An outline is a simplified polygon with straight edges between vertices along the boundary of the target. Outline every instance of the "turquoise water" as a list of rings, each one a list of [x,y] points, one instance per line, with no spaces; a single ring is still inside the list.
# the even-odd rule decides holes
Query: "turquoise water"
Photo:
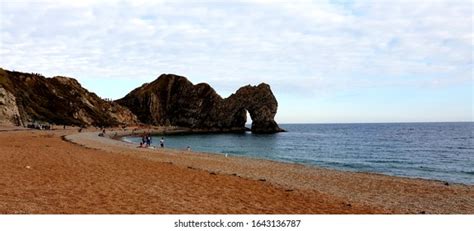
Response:
[[[189,146],[196,151],[218,153],[239,156],[246,156],[279,161],[312,165],[341,170],[363,172],[371,172],[397,176],[431,179],[474,185],[474,137],[473,133],[474,123],[470,122],[463,123],[406,123],[352,124],[280,124],[289,132],[273,134],[254,134],[250,133],[238,134],[207,134],[185,135],[165,135],[165,146],[170,148],[185,149]],[[139,143],[141,138],[127,136],[127,140]],[[153,137],[153,145],[158,146],[160,137]]]

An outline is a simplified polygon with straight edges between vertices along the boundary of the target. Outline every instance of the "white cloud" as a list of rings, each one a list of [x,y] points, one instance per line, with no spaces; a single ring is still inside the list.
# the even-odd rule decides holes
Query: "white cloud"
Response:
[[[43,1],[34,3],[2,1],[0,13],[0,65],[5,68],[42,73],[46,75],[67,75],[82,78],[134,78],[138,81],[150,81],[161,73],[175,73],[189,76],[193,82],[207,81],[221,92],[229,93],[241,85],[268,82],[278,91],[310,92],[327,91],[359,87],[424,83],[428,80],[442,84],[466,83],[467,70],[472,69],[472,14],[470,1],[361,1],[345,4],[334,4],[329,1],[249,1],[220,3],[216,2],[177,2],[133,1],[127,2],[105,1],[81,1],[67,2]],[[449,81],[442,78],[454,79]]]

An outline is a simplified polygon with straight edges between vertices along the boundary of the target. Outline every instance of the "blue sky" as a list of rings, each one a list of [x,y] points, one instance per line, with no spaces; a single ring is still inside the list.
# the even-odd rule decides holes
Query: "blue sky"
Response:
[[[77,78],[82,85],[100,96],[117,99],[144,83],[152,81],[162,73],[172,73],[187,76],[193,83],[206,82],[212,85],[221,96],[226,97],[243,85],[265,82],[270,84],[279,102],[279,108],[276,120],[281,123],[298,122],[328,123],[333,122],[406,122],[429,121],[473,121],[473,110],[473,5],[471,1],[352,1],[348,0],[318,1],[142,1],[0,1],[0,66],[6,69],[40,73],[46,76],[67,76]]]

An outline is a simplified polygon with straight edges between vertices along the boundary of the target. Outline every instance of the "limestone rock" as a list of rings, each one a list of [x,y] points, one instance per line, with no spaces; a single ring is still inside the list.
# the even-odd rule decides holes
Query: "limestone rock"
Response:
[[[136,124],[138,121],[135,115],[127,109],[114,102],[106,101],[83,88],[75,79],[63,77],[46,78],[38,74],[31,74],[4,70],[0,68],[0,87],[7,93],[0,97],[0,101],[9,103],[1,107],[4,112],[6,107],[9,112],[7,116],[0,114],[0,120],[4,120],[11,119],[15,114],[19,116],[20,125],[32,121],[38,121],[47,122],[55,124],[80,125],[109,126],[113,126],[127,124]]]
[[[128,108],[135,113],[140,121],[147,124],[160,125],[168,125],[192,128],[200,131],[219,132],[230,132],[228,131],[240,132],[245,131],[246,113],[248,111],[252,119],[252,132],[257,133],[273,133],[282,131],[274,120],[278,105],[269,85],[263,83],[254,87],[249,85],[241,88],[234,94],[224,100],[208,84],[202,83],[195,85],[184,77],[171,74],[163,74],[153,82],[145,84],[131,92],[123,98],[116,101],[118,103]]]
[[[242,132],[246,130],[245,125],[248,111],[253,121],[251,130],[255,133],[273,133],[282,131],[274,120],[278,105],[269,85],[263,83],[257,86],[246,86],[239,89],[236,93],[225,99],[220,96],[208,84],[202,83],[194,85],[184,77],[170,74],[161,75],[157,80],[143,85],[116,102],[104,100],[83,88],[75,79],[64,77],[46,78],[38,74],[31,74],[4,70],[0,68],[0,123],[6,123],[22,125],[32,121],[40,121],[56,124],[79,125],[112,126],[141,123],[155,125],[168,125],[189,128],[195,132]]]
[[[16,104],[16,99],[14,95],[1,86],[0,87],[0,124],[7,125],[15,125],[19,126],[23,124],[21,124],[20,116],[17,105]]]
[[[253,123],[251,129],[253,133],[273,133],[282,131],[274,120],[274,118],[277,112],[278,103],[271,90],[268,84],[263,83],[257,86],[249,86],[242,87],[234,94],[224,100],[224,106],[228,109],[247,110],[249,113]]]

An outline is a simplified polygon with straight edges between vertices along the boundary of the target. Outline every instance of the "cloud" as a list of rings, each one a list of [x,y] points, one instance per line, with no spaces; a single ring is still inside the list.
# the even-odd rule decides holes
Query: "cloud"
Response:
[[[121,79],[132,78],[139,82],[150,81],[162,73],[174,73],[189,76],[193,82],[209,82],[225,95],[244,84],[270,83],[276,91],[295,93],[308,92],[312,94],[323,91],[337,91],[345,89],[409,84],[418,85],[428,82],[443,84],[465,84],[470,82],[468,75],[472,74],[472,14],[470,1],[350,1],[231,1],[227,3],[187,1],[180,2],[170,1],[78,1],[57,3],[53,1],[29,2],[1,1],[0,14],[0,65],[5,68],[42,73],[48,76],[61,74],[81,78]]]

